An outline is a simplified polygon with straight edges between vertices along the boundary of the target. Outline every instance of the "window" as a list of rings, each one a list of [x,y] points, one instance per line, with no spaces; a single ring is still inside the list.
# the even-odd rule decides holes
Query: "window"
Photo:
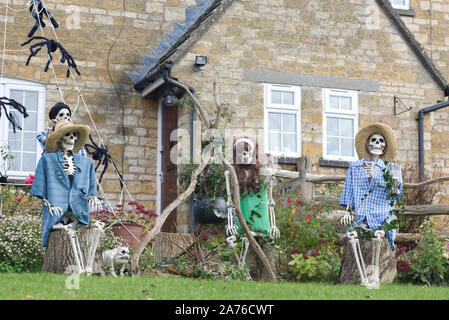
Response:
[[[34,173],[38,161],[42,152],[42,149],[36,138],[36,134],[44,129],[45,113],[45,86],[38,83],[15,79],[5,78],[0,79],[0,94],[16,101],[23,105],[26,109],[29,116],[25,118],[14,109],[7,107],[8,113],[11,113],[22,130],[17,129],[14,134],[12,127],[4,115],[0,119],[0,143],[9,145],[11,153],[14,157],[8,164],[8,175],[9,179],[22,179],[27,177],[30,173]]]
[[[391,4],[393,8],[398,9],[409,10],[410,8],[409,0],[390,0]]]
[[[331,160],[353,161],[357,159],[354,143],[355,135],[358,130],[358,96],[356,91],[352,91],[329,89],[323,89],[323,158]]]
[[[265,84],[264,88],[265,92],[265,126],[265,151],[276,156],[297,157],[301,157],[301,123],[300,114],[301,96],[299,87],[282,85]]]

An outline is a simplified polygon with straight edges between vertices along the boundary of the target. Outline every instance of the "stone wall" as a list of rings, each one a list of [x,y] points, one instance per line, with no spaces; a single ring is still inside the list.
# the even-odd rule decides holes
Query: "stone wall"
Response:
[[[187,55],[174,67],[173,76],[197,89],[205,106],[213,107],[212,82],[217,81],[221,100],[229,103],[237,113],[237,118],[230,127],[263,128],[263,87],[261,83],[245,80],[245,70],[260,69],[302,75],[306,74],[325,76],[335,79],[366,79],[375,81],[379,88],[375,91],[359,91],[359,128],[374,122],[383,122],[391,126],[397,134],[399,145],[398,161],[402,164],[418,161],[418,125],[416,119],[419,110],[443,100],[443,93],[388,19],[373,1],[334,1],[330,2],[297,0],[257,1],[240,0],[235,2],[218,22],[195,44]],[[311,85],[302,85],[301,115],[302,119],[302,154],[312,157],[314,173],[327,174],[345,174],[345,169],[321,167],[318,160],[322,153],[322,88]],[[427,117],[425,138],[426,166],[429,170],[435,160],[442,164],[448,153],[440,149],[438,154],[432,155],[433,141],[429,128],[431,119]],[[193,72],[192,66],[196,55],[205,55],[209,58],[205,71]],[[412,110],[399,115],[393,113],[393,96],[398,96],[406,106],[411,106]],[[447,113],[441,113],[442,119],[447,119]]]

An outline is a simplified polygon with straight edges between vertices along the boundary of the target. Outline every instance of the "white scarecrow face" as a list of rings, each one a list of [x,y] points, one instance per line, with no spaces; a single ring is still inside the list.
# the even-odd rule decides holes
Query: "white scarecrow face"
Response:
[[[374,134],[370,136],[368,143],[368,150],[371,155],[375,156],[379,156],[383,154],[385,150],[386,146],[386,142],[384,137],[380,134]]]
[[[65,151],[70,150],[70,151],[73,150],[74,146],[75,143],[78,138],[78,133],[76,132],[70,132],[68,133],[62,137],[61,142],[62,149]]]
[[[62,108],[58,113],[55,118],[56,121],[58,122],[64,119],[71,121],[71,117],[70,112],[67,108]]]
[[[253,161],[255,154],[255,148],[253,147],[249,144],[245,142],[239,142],[236,147],[236,158],[237,164],[251,164],[255,161]]]

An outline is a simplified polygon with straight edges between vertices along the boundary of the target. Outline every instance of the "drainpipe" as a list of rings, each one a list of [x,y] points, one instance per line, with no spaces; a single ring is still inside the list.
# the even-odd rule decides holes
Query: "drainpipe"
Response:
[[[419,125],[419,160],[420,180],[424,180],[424,121],[424,114],[432,112],[449,106],[449,101],[446,101],[433,106],[422,109],[418,112],[418,116],[417,120]]]
[[[162,74],[163,80],[168,83],[176,87],[180,86],[175,82],[173,80],[170,76],[170,71],[174,64],[170,62],[166,62],[163,67]],[[195,104],[190,113],[190,156],[193,160],[193,126],[196,116],[196,106]],[[193,207],[193,197],[190,197],[189,206],[189,227],[191,234],[195,228],[194,224]],[[186,85],[194,96],[196,95],[195,89],[187,85]]]

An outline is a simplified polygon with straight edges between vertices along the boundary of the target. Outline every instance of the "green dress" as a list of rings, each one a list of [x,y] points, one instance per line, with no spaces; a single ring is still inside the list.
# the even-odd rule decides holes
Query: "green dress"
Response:
[[[264,182],[261,187],[258,193],[251,192],[245,196],[240,196],[240,208],[243,216],[250,230],[254,232],[264,233],[269,235],[270,226],[268,204],[268,196],[267,192],[266,183]],[[240,224],[237,218],[236,220],[236,226],[239,233],[242,234],[244,233],[243,229]]]

